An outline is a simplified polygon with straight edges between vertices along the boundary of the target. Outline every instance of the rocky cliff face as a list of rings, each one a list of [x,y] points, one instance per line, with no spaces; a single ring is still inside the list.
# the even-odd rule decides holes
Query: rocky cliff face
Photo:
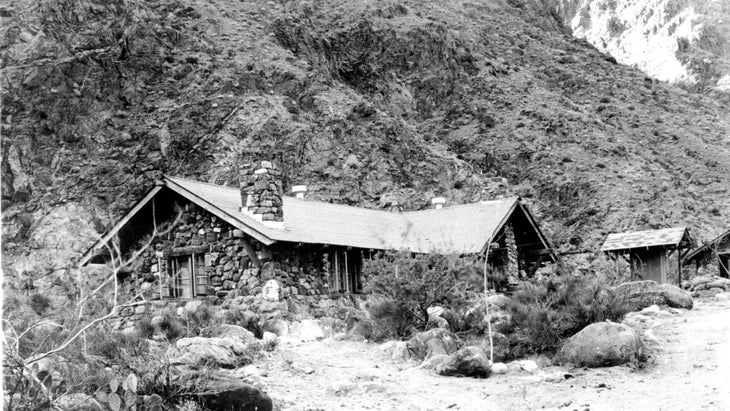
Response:
[[[446,196],[451,204],[476,201],[507,193],[525,197],[553,238],[565,247],[595,247],[609,231],[686,224],[708,237],[721,231],[730,215],[730,124],[727,94],[696,94],[653,80],[636,69],[622,66],[586,42],[568,36],[557,17],[535,1],[454,2],[392,1],[245,2],[223,0],[190,2],[121,0],[46,0],[37,2],[10,2],[0,8],[3,67],[2,148],[3,261],[10,271],[17,255],[29,259],[47,247],[33,240],[51,217],[66,210],[84,216],[76,244],[57,253],[57,261],[67,261],[91,241],[88,232],[102,232],[153,185],[153,178],[163,172],[237,187],[238,164],[258,159],[274,159],[282,169],[286,187],[302,182],[310,186],[310,197],[369,207],[412,209],[426,208],[434,195]],[[60,224],[79,219],[52,218]]]
[[[730,92],[730,3],[723,0],[560,0],[555,3],[559,14],[564,23],[576,37],[585,39],[599,49],[616,58],[621,64],[634,65],[651,76],[660,80],[681,84],[692,89],[714,88]]]

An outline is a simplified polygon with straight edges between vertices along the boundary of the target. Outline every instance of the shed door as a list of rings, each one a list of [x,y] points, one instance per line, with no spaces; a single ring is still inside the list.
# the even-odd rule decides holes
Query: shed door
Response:
[[[638,251],[631,253],[632,277],[633,281],[653,280],[658,283],[666,283],[666,273],[668,269],[668,259],[664,250],[655,250]]]

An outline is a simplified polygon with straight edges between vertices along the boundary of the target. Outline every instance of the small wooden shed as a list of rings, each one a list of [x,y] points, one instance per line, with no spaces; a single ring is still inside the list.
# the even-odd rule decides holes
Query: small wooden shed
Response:
[[[678,269],[678,284],[681,284],[681,272],[682,260],[692,248],[692,240],[686,227],[674,227],[665,229],[609,234],[601,249],[612,258],[627,257],[630,264],[632,281],[651,280],[661,283],[666,283],[671,259],[676,258]]]

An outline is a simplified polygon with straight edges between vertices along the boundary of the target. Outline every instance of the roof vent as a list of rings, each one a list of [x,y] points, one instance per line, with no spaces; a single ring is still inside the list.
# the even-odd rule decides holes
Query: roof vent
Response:
[[[446,200],[444,197],[436,197],[431,200],[431,202],[434,206],[435,209],[442,209],[444,204],[445,204]]]
[[[296,186],[292,186],[292,191],[298,199],[304,199],[307,190],[307,186],[305,185],[294,185]]]

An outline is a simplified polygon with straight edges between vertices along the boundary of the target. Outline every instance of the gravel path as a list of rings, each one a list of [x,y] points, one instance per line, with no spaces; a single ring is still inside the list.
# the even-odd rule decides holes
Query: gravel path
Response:
[[[650,359],[646,367],[641,369],[625,366],[597,369],[568,369],[557,367],[542,367],[540,373],[572,372],[574,378],[552,382],[531,374],[495,375],[486,380],[440,377],[411,363],[400,363],[393,360],[375,344],[328,339],[323,341],[283,346],[267,369],[263,380],[280,410],[474,410],[478,409],[507,410],[549,409],[556,410],[730,410],[730,301],[696,301],[694,310],[663,311],[643,318],[643,328],[652,330],[658,341],[648,346]]]

